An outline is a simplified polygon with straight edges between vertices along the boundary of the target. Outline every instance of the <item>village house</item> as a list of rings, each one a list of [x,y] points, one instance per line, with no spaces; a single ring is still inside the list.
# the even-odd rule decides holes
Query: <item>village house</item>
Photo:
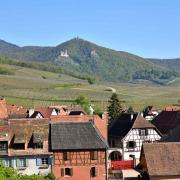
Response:
[[[41,108],[29,109],[29,118],[38,118],[36,119],[41,118],[39,119],[46,118],[50,118],[52,116],[56,116],[60,114],[60,113],[59,109],[55,108],[45,107],[39,107]]]
[[[27,116],[30,118],[50,118],[54,116],[69,115],[86,115],[86,112],[78,105],[70,105],[68,106],[64,105],[60,105],[58,106],[41,107],[33,109],[29,109],[28,111],[29,115]]]
[[[166,179],[171,180],[175,179],[179,180],[180,178],[180,143],[144,143],[142,149],[140,159],[140,164],[142,168],[142,173],[141,171],[142,179],[147,180],[164,180]]]
[[[51,142],[50,147],[53,154],[54,161],[53,168],[53,173],[56,177],[56,178],[64,180],[68,178],[70,180],[77,180],[84,179],[89,180],[92,178],[95,180],[103,180],[107,179],[106,154],[106,150],[108,146],[105,140],[96,126],[92,121],[86,122],[59,122],[51,122],[50,128],[51,134],[51,138],[50,136]]]
[[[179,125],[180,125],[180,111],[162,111],[161,113],[152,120],[152,124],[156,126],[159,131],[160,131],[163,136],[168,134],[170,130],[174,129],[175,128]]]
[[[51,165],[52,155],[49,151],[49,145],[48,141],[49,135],[49,119],[10,119],[5,121],[1,121],[0,132],[0,160],[6,165],[4,166],[12,167],[18,170],[19,173],[30,175],[35,174],[39,174],[46,175],[51,172],[52,167]]]
[[[143,114],[143,116],[146,120],[151,121],[160,113],[160,111],[156,109],[152,106],[148,106],[144,109]]]
[[[133,160],[139,159],[142,145],[142,143],[146,142],[149,143],[154,142],[160,140],[161,136],[161,133],[157,130],[155,126],[148,121],[139,114],[136,114],[122,113],[119,118],[115,119],[110,125],[109,130],[109,135],[108,133],[109,139],[109,147],[110,145],[109,154],[109,159],[110,161],[121,160],[130,160],[135,159]]]
[[[107,140],[107,134],[108,134],[107,130],[108,116],[107,112],[104,112],[101,117],[97,115],[63,115],[55,116],[51,116],[50,120],[52,121],[50,122],[88,122],[90,121],[94,123],[95,124],[97,128],[100,132],[103,137],[103,138]]]

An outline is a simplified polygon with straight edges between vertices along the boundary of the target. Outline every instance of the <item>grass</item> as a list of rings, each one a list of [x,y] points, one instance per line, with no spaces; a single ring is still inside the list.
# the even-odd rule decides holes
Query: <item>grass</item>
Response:
[[[86,80],[82,80],[65,75],[48,72],[27,68],[20,67],[11,65],[4,65],[0,65],[0,67],[9,69],[14,71],[14,75],[0,75],[0,96],[6,97],[7,101],[12,104],[17,104],[22,105],[27,107],[42,106],[61,104],[73,103],[76,98],[80,95],[84,95],[88,96],[92,103],[104,110],[106,109],[108,102],[112,92],[104,90],[108,87],[115,88],[118,94],[120,99],[124,101],[123,106],[124,108],[128,108],[131,104],[135,110],[141,110],[145,106],[149,105],[153,105],[158,108],[161,108],[167,105],[177,104],[178,100],[180,97],[180,86],[162,86],[158,85],[141,83],[135,84],[119,84],[102,82],[97,84],[89,85]]]

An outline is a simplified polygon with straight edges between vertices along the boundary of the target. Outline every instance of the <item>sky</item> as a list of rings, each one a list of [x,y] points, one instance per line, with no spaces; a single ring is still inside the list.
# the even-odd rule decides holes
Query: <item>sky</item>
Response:
[[[173,58],[180,57],[180,0],[88,0],[7,0],[0,0],[0,39],[22,46],[27,45],[33,45],[54,46],[77,36],[84,39],[109,48],[117,50],[126,51],[143,57],[162,58]]]

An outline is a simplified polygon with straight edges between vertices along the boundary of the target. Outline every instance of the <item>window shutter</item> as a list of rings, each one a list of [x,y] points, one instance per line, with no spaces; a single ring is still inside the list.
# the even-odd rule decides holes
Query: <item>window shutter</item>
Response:
[[[95,178],[97,176],[98,172],[97,168],[95,166]]]
[[[70,160],[70,152],[67,152],[67,160]]]
[[[70,175],[73,176],[73,168],[70,168]]]
[[[98,151],[94,151],[94,160],[97,160],[98,158]]]
[[[21,166],[20,161],[18,158],[16,161],[16,167],[20,167]]]
[[[51,165],[52,164],[52,160],[49,156],[48,161],[48,165]]]
[[[28,159],[25,159],[25,167],[28,167]]]
[[[42,165],[42,161],[41,158],[37,158],[36,160],[36,164],[37,166],[41,166]]]
[[[92,177],[92,168],[90,168],[90,177]]]
[[[64,168],[61,168],[61,177],[64,177]]]

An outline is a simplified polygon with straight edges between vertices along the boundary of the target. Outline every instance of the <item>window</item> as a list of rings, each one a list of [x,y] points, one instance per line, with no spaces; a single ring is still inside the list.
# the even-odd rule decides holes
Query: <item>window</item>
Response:
[[[136,142],[134,141],[130,141],[128,142],[127,143],[127,148],[135,148],[136,146]]]
[[[34,143],[34,149],[43,149],[43,143]]]
[[[37,158],[36,162],[37,166],[45,166],[49,164],[49,158],[48,157],[45,157],[41,158]]]
[[[90,151],[90,159],[93,160],[97,160],[98,156],[98,151]]]
[[[3,159],[2,162],[3,163],[5,167],[11,167],[11,160],[9,159]]]
[[[8,143],[9,142],[3,141],[1,142],[0,143],[0,151],[7,151]]]
[[[25,158],[20,158],[22,159],[17,159],[16,164],[17,167],[19,168],[26,167],[27,163]]]
[[[148,134],[148,129],[140,129],[139,131],[139,135],[142,136],[147,136]]]
[[[97,175],[97,168],[95,167],[91,167],[90,172],[90,176],[92,177],[96,177]]]
[[[24,150],[25,148],[25,143],[15,143],[13,146],[13,148],[17,150],[22,150],[20,149]]]
[[[48,165],[48,158],[43,158],[41,159],[42,161],[42,165]]]
[[[63,160],[65,161],[70,160],[70,152],[63,152]]]
[[[66,169],[62,168],[61,171],[61,177],[68,176],[73,176],[73,169],[71,168],[64,168]]]

